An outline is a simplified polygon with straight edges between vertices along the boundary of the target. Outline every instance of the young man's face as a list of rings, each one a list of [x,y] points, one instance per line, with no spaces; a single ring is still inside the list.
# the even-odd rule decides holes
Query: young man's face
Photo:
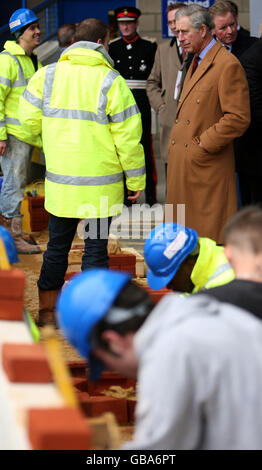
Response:
[[[224,44],[232,44],[236,40],[238,32],[237,31],[237,22],[232,13],[230,12],[229,12],[224,15],[214,15],[213,21],[215,26],[212,31],[213,35],[214,33],[218,39]]]
[[[39,24],[40,23],[36,22],[29,25],[24,32],[19,38],[19,43],[21,42],[26,46],[30,47],[32,50],[40,44],[40,37],[41,33],[40,32]]]
[[[179,9],[175,9],[173,10],[172,10],[167,13],[167,17],[168,25],[173,34],[176,36],[176,24],[175,15],[178,10]]]
[[[122,35],[128,39],[131,39],[135,36],[138,24],[138,22],[136,21],[120,21],[119,23],[119,27],[122,34]]]
[[[137,374],[138,362],[135,352],[133,342],[134,334],[132,333],[127,334],[123,337],[112,331],[108,331],[103,333],[103,339],[107,341],[109,345],[109,351],[105,350],[100,347],[95,348],[92,352],[93,355],[101,360],[105,365],[107,369],[121,374],[127,377],[136,379]]]
[[[184,51],[188,53],[195,53],[199,54],[203,47],[205,35],[206,28],[204,28],[204,25],[201,26],[200,31],[197,30],[191,25],[189,17],[184,16],[179,18],[176,22],[176,34]]]

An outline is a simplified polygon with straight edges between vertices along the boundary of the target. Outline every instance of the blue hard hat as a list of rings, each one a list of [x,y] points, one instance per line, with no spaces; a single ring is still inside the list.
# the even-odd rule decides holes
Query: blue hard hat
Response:
[[[0,236],[4,244],[4,245],[8,259],[10,264],[15,263],[19,261],[19,259],[17,255],[17,249],[15,243],[11,234],[6,228],[0,225]]]
[[[198,240],[198,236],[195,230],[183,226],[175,223],[165,223],[154,228],[148,236],[144,246],[144,254],[145,260],[148,266],[147,278],[149,286],[155,290],[159,290],[168,284],[173,278],[182,263],[186,258],[196,247]]]
[[[35,22],[39,20],[39,19],[32,10],[25,8],[21,8],[17,10],[11,15],[9,22],[9,26],[11,33],[15,33],[14,32],[19,30],[26,26],[29,26],[30,24]]]
[[[92,380],[97,380],[104,368],[104,364],[93,356],[91,358],[92,346],[89,340],[90,334],[93,328],[108,312],[124,286],[131,278],[131,274],[105,269],[90,269],[75,276],[62,290],[57,300],[56,307],[58,324],[67,340],[74,346],[81,355],[89,360],[90,371]]]

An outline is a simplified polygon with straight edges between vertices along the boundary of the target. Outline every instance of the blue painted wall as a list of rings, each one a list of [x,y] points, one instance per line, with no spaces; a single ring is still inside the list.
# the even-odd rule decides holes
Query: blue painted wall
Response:
[[[62,0],[61,15],[59,21],[60,24],[71,22],[79,22],[84,19],[89,17],[93,17],[98,18],[108,24],[108,11],[124,5],[125,6],[136,6],[136,0],[70,0]]]

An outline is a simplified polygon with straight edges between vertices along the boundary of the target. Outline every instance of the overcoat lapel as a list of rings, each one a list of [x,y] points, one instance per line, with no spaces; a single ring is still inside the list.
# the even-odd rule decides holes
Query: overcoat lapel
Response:
[[[187,97],[193,88],[196,84],[203,76],[211,66],[219,50],[223,47],[221,43],[217,42],[208,52],[197,68],[192,77],[191,77],[194,58],[193,59],[188,70],[184,83],[182,93],[179,100],[177,110],[177,116],[184,101]]]

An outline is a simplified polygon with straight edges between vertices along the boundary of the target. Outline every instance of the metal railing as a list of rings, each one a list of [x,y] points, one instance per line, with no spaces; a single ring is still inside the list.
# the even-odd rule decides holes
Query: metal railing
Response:
[[[44,0],[32,9],[36,14],[39,18],[39,23],[41,31],[41,44],[46,41],[56,36],[58,28],[59,6],[59,0]],[[4,41],[10,38],[9,25],[7,24],[0,28],[0,45],[2,46]],[[26,2],[23,2],[22,7],[26,7]]]

